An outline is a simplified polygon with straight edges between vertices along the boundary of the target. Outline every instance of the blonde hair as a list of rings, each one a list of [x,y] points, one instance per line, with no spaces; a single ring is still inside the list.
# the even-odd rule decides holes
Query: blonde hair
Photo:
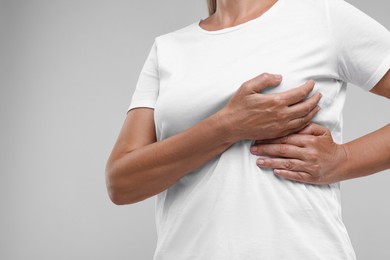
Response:
[[[217,5],[216,0],[207,0],[208,8],[209,15],[211,15],[215,13],[216,11],[216,7]]]

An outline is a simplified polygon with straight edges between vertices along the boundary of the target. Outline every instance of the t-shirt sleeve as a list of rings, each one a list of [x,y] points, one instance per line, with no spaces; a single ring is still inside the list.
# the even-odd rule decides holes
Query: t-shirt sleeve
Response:
[[[367,91],[373,88],[376,84],[386,73],[390,67],[390,32],[380,23],[354,6],[343,0],[326,0],[328,5],[327,10],[328,20],[331,31],[335,41],[335,50],[337,57],[337,68],[339,76],[343,81],[351,83]]]
[[[159,88],[159,76],[157,64],[157,50],[156,41],[154,41],[145,62],[139,75],[138,80],[129,105],[127,112],[134,108],[138,107],[142,107],[155,108],[155,104],[158,96]]]

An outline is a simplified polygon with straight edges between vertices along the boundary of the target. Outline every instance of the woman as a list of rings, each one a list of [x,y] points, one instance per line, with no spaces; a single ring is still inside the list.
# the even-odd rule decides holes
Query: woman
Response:
[[[341,217],[339,181],[367,175],[389,168],[390,125],[348,143],[342,144],[342,111],[348,81],[366,90],[390,98],[390,32],[373,19],[342,0],[218,0],[209,2],[210,16],[170,33],[156,37],[139,77],[125,121],[106,166],[107,186],[111,200],[116,204],[132,204],[156,195],[156,220],[158,239],[154,259],[348,259],[357,259]]]

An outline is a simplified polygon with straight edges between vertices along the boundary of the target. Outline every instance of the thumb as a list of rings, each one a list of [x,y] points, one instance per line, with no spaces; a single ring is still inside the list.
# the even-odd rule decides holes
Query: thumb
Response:
[[[249,93],[259,93],[264,89],[268,87],[273,86],[279,85],[282,79],[282,76],[277,74],[263,73],[243,83],[242,86]]]
[[[325,135],[331,135],[329,130],[328,128],[321,125],[316,124],[314,123],[310,123],[308,126],[301,130],[296,133],[301,134],[306,134],[318,136]]]

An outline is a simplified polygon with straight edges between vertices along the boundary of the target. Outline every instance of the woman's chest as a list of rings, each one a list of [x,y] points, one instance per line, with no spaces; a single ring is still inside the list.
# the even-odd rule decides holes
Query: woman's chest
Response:
[[[158,137],[162,139],[188,128],[220,110],[225,105],[242,83],[264,72],[282,74],[284,79],[280,85],[265,89],[262,93],[276,93],[297,87],[309,79],[318,80],[313,93],[319,89],[330,101],[339,90],[330,87],[336,76],[335,60],[331,43],[326,37],[315,37],[308,43],[308,36],[298,37],[286,33],[282,36],[274,36],[269,38],[259,39],[259,35],[252,35],[248,37],[220,40],[216,39],[207,43],[197,42],[186,48],[173,48],[170,53],[161,54],[159,58],[160,86],[159,93],[155,109],[155,121]]]

